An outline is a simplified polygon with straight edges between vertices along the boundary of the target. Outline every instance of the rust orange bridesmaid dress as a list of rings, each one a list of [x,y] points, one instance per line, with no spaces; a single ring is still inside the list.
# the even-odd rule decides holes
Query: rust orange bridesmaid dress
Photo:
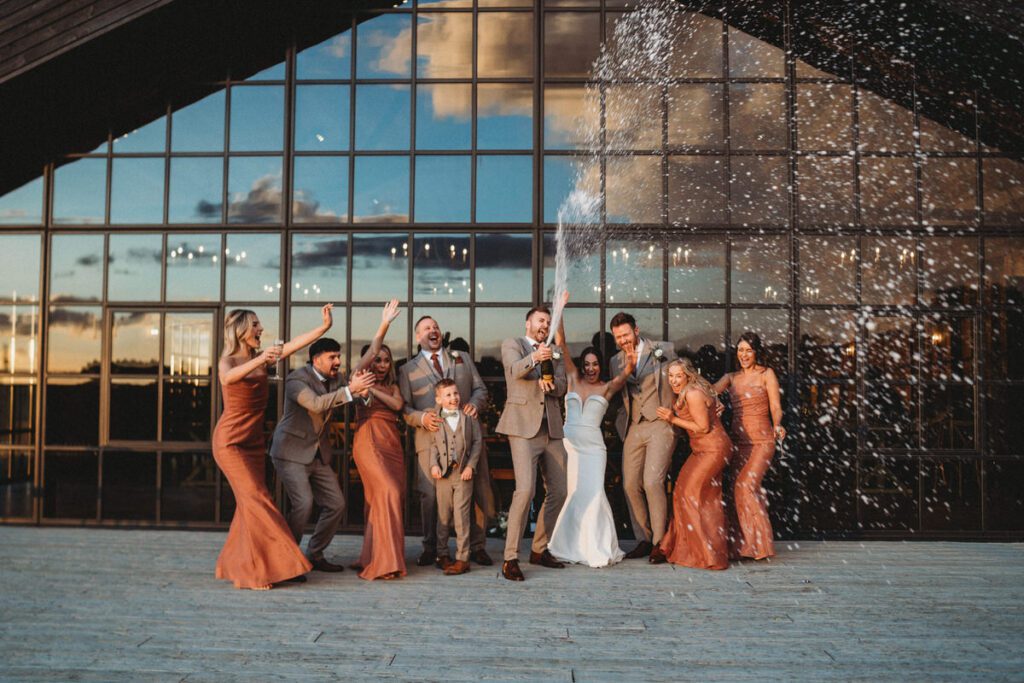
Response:
[[[732,455],[732,444],[713,406],[706,408],[711,431],[705,434],[697,434],[687,429],[691,453],[680,470],[673,492],[673,517],[660,545],[668,561],[674,564],[695,568],[720,570],[728,567],[728,544],[726,536],[726,521],[723,507],[721,475]],[[683,420],[693,420],[686,404],[675,412]]]
[[[227,538],[216,564],[216,577],[232,581],[237,588],[261,588],[304,574],[312,567],[297,545],[283,517],[273,502],[265,482],[265,461],[266,453],[262,424],[268,397],[268,377],[264,371],[257,371],[234,383],[222,386],[224,410],[214,430],[212,446],[215,460],[229,482],[237,504]]]
[[[367,515],[362,550],[358,563],[362,568],[359,574],[361,578],[370,580],[396,574],[406,576],[404,526],[403,519],[405,484],[406,479],[404,453],[397,427],[397,414],[382,403],[372,401],[369,406],[356,406],[357,429],[353,443],[353,456],[363,484]]]
[[[728,389],[733,410],[732,436],[735,447],[735,455],[730,467],[730,478],[733,483],[733,508],[730,512],[730,553],[733,558],[745,557],[763,559],[774,555],[773,532],[762,487],[762,481],[776,449],[767,389],[763,386],[737,388],[733,381]]]

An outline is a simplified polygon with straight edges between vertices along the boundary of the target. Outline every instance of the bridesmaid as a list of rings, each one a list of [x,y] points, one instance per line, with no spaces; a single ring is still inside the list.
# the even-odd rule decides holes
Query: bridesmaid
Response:
[[[354,437],[353,455],[364,489],[366,520],[362,552],[354,568],[361,570],[359,576],[364,579],[396,579],[406,575],[403,510],[406,484],[404,449],[396,425],[405,404],[397,384],[392,352],[383,342],[390,325],[399,315],[398,300],[392,300],[383,310],[381,323],[371,343],[364,347],[356,371],[371,369],[376,379],[367,403],[356,407],[357,430]]]
[[[332,303],[322,308],[323,321],[320,326],[284,344],[259,351],[263,327],[253,310],[237,309],[228,313],[224,325],[224,350],[217,367],[225,406],[213,433],[212,447],[215,460],[227,479],[235,498],[236,508],[225,543],[216,563],[216,577],[231,580],[237,588],[268,590],[276,583],[301,577],[312,567],[299,548],[283,517],[273,503],[265,482],[265,466],[266,446],[262,427],[268,398],[268,368],[319,338],[332,326]]]
[[[722,499],[721,474],[731,457],[732,445],[717,415],[717,401],[710,383],[700,375],[687,358],[671,362],[667,370],[669,384],[678,397],[673,408],[658,407],[659,418],[687,431],[692,452],[680,470],[673,492],[673,517],[665,535],[650,559],[651,563],[658,564],[667,561],[678,565],[702,569],[726,569],[728,565],[728,548]]]
[[[730,556],[734,559],[745,557],[761,560],[774,555],[773,532],[767,510],[766,499],[761,484],[775,451],[775,440],[783,441],[787,433],[781,424],[782,412],[779,383],[775,372],[760,361],[764,351],[759,335],[748,331],[741,335],[737,344],[738,371],[726,374],[713,386],[717,394],[728,389],[733,410],[732,435],[736,452],[730,468],[730,480],[734,482],[733,494],[734,510],[730,510]]]

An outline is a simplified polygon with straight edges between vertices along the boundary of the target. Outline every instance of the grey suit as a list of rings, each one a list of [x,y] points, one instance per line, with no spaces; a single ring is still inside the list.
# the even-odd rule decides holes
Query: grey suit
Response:
[[[333,410],[349,401],[349,393],[339,379],[330,381],[327,390],[309,365],[289,373],[285,385],[285,403],[283,416],[276,427],[270,450],[273,465],[285,489],[291,504],[287,520],[296,542],[300,542],[315,502],[321,509],[314,531],[307,545],[306,555],[313,561],[322,558],[324,549],[330,544],[344,513],[345,503],[336,474],[331,467],[332,452],[327,429]]]
[[[449,556],[449,532],[453,522],[457,533],[456,560],[468,561],[470,556],[470,532],[473,490],[473,480],[465,481],[461,479],[462,472],[468,467],[473,469],[475,479],[477,475],[476,469],[481,459],[482,441],[480,426],[478,420],[460,412],[456,429],[452,429],[445,419],[440,428],[434,432],[430,450],[431,465],[439,467],[442,472],[442,478],[436,481],[437,515],[437,556]]]
[[[623,406],[616,419],[616,429],[623,442],[623,488],[626,496],[633,528],[638,541],[646,540],[658,545],[667,527],[668,502],[665,490],[665,481],[676,442],[676,432],[670,424],[657,417],[657,407],[672,407],[675,397],[667,380],[667,367],[676,357],[671,344],[644,339],[644,349],[635,371],[622,390]],[[624,355],[621,351],[611,358],[610,371],[613,376],[620,374],[624,364]],[[657,358],[656,349],[661,349],[661,359]]]
[[[504,560],[518,559],[519,546],[523,536],[529,505],[535,494],[537,466],[540,462],[546,497],[540,509],[532,544],[533,552],[541,553],[547,548],[549,533],[553,528],[566,498],[566,453],[562,443],[563,427],[560,400],[566,393],[567,383],[564,364],[560,359],[554,361],[554,391],[544,394],[539,385],[540,367],[532,362],[532,348],[523,337],[504,340],[502,347],[502,358],[507,389],[507,400],[497,427],[497,432],[508,435],[516,482],[515,490],[508,514],[507,536]]]
[[[399,388],[405,403],[403,411],[406,423],[415,429],[414,438],[417,461],[416,485],[420,500],[424,550],[434,550],[437,545],[437,512],[436,485],[430,474],[430,450],[435,434],[422,427],[423,411],[436,408],[435,386],[441,379],[448,378],[455,380],[463,404],[473,404],[481,414],[487,406],[488,392],[472,360],[467,353],[440,350],[443,373],[439,375],[429,360],[419,353],[400,368],[398,375]],[[471,528],[470,541],[472,550],[481,550],[485,548],[487,523],[494,515],[494,501],[486,453],[482,451],[478,468],[473,479],[473,496],[475,507]]]

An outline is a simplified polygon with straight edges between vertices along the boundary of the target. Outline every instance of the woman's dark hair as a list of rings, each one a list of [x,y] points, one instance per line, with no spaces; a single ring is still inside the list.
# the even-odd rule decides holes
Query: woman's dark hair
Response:
[[[577,365],[580,376],[582,376],[583,372],[585,358],[589,355],[594,355],[597,359],[600,370],[599,376],[603,378],[605,374],[605,369],[603,357],[599,349],[594,346],[588,346],[580,353]]]
[[[745,331],[738,339],[736,343],[736,348],[742,342],[746,342],[754,352],[755,356],[755,363],[764,365],[764,350],[762,342],[759,335],[751,331]]]

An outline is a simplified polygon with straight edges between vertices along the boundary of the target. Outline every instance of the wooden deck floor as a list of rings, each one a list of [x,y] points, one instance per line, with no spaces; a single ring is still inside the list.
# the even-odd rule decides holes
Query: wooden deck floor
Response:
[[[780,544],[780,555],[769,563],[741,563],[724,572],[703,572],[630,561],[611,568],[550,570],[527,566],[527,582],[517,585],[501,579],[496,567],[453,578],[413,566],[405,581],[365,583],[349,570],[340,575],[312,574],[309,582],[261,593],[237,590],[213,577],[214,560],[224,537],[222,533],[0,527],[0,680],[92,681],[435,680],[673,681],[694,680],[1024,680],[1024,544],[843,542]],[[354,559],[361,537],[338,537],[327,554],[348,562]],[[408,538],[408,557],[416,557],[417,539]],[[500,556],[499,543],[493,540],[492,555]]]

